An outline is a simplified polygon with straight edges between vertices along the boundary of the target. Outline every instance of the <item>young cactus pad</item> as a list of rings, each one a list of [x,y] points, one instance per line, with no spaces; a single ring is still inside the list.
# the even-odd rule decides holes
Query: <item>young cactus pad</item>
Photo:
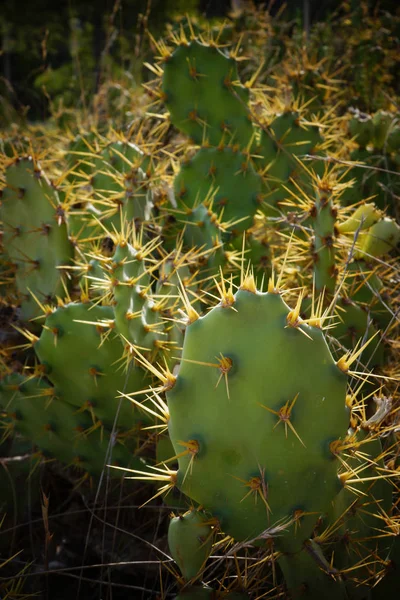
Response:
[[[347,434],[348,414],[345,404],[346,375],[333,359],[321,329],[304,323],[299,319],[297,309],[291,311],[279,293],[261,293],[246,281],[234,296],[228,295],[205,316],[192,321],[186,332],[181,366],[174,386],[167,393],[170,414],[169,431],[178,459],[177,485],[186,494],[219,519],[222,530],[237,540],[253,539],[273,525],[298,519],[304,527],[296,528],[297,533],[289,543],[286,535],[278,539],[279,545],[294,551],[301,547],[303,531],[307,538],[318,516],[326,511],[340,487],[335,456],[336,441]]]
[[[191,510],[183,515],[171,519],[168,532],[168,541],[171,554],[178,565],[184,578],[188,581],[198,576],[210,554],[213,541],[213,533],[210,521],[206,514],[200,511],[195,510]]]

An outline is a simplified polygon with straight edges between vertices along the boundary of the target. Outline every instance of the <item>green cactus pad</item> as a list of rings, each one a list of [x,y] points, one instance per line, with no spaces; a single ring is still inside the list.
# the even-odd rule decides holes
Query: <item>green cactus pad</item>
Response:
[[[176,127],[191,137],[198,145],[206,140],[212,145],[217,146],[223,137],[226,142],[238,143],[242,148],[246,147],[254,134],[247,105],[249,96],[248,90],[240,84],[235,59],[227,56],[215,46],[208,45],[195,41],[178,46],[165,62],[162,86],[166,104],[171,116],[171,120]]]
[[[316,191],[316,200],[314,205],[310,212],[314,235],[312,248],[313,252],[315,287],[318,292],[322,292],[324,290],[328,293],[333,293],[335,289],[336,285],[337,268],[335,262],[335,235],[336,213],[332,200],[332,191],[328,185],[324,185],[322,181]]]
[[[46,369],[46,375],[55,387],[57,397],[77,408],[84,410],[107,426],[113,426],[120,401],[116,397],[119,391],[128,393],[145,389],[149,383],[143,370],[131,364],[126,372],[123,364],[120,360],[122,356],[121,342],[112,332],[106,337],[101,338],[101,333],[105,334],[113,324],[113,312],[111,307],[99,306],[89,304],[72,303],[56,310],[47,317],[45,326],[39,339],[34,346],[37,356]],[[147,420],[144,413],[140,413],[131,402],[123,398],[119,411],[118,424],[131,427]]]
[[[371,116],[367,114],[360,113],[357,110],[355,114],[349,122],[349,130],[350,134],[355,140],[360,147],[364,148],[371,143],[372,138],[374,130],[373,122]]]
[[[379,326],[382,331],[386,330],[393,317],[393,313],[390,307],[391,300],[387,290],[382,281],[378,276],[376,266],[367,264],[363,261],[355,261],[348,266],[346,281],[346,296],[361,307],[368,311],[373,319]]]
[[[124,343],[128,342],[138,346],[143,350],[153,353],[158,351],[159,343],[167,339],[163,323],[156,304],[151,298],[150,287],[150,275],[146,268],[141,251],[136,249],[128,243],[121,243],[116,246],[111,262],[110,269],[112,284],[113,310],[115,318],[116,331],[122,336]]]
[[[197,510],[191,510],[183,515],[172,518],[169,524],[168,537],[169,548],[172,556],[178,565],[185,580],[189,581],[199,576],[211,551],[213,540],[213,533],[209,518],[205,513]]]
[[[381,149],[385,146],[387,139],[390,127],[394,116],[390,113],[382,110],[376,112],[372,118],[373,128],[373,134],[372,141],[375,149]]]
[[[76,184],[77,186],[87,184],[87,177],[93,172],[94,166],[94,162],[98,145],[102,141],[100,136],[94,130],[86,133],[82,133],[76,136],[70,143],[65,156],[68,169],[67,178],[68,182]]]
[[[369,228],[382,218],[382,214],[373,203],[364,203],[356,209],[350,217],[343,222],[337,224],[337,228],[340,233],[353,233],[359,230],[361,231]]]
[[[215,590],[206,586],[201,587],[199,586],[189,586],[180,592],[173,600],[216,600],[217,596]]]
[[[349,599],[344,582],[340,575],[340,571],[330,565],[321,548],[314,540],[310,539],[305,542],[301,551],[291,554],[283,554],[279,556],[279,565],[283,573],[286,586],[290,592],[290,600],[318,600],[322,598],[329,600],[347,600]]]
[[[355,254],[356,258],[364,258],[367,260],[371,257],[381,257],[395,250],[400,241],[400,226],[392,219],[387,217],[373,224],[367,231],[361,232],[357,244],[357,249]]]
[[[385,469],[382,457],[382,446],[380,440],[374,435],[360,429],[355,435],[355,443],[359,443],[360,453],[350,455],[346,463],[349,476],[354,480],[350,489],[345,486],[332,502],[332,510],[329,514],[330,522],[336,524],[332,546],[335,567],[342,570],[358,565],[350,571],[346,586],[350,599],[363,600],[374,582],[374,570],[376,582],[380,579],[382,567],[381,559],[385,560],[390,555],[393,539],[390,535],[382,535],[382,515],[391,515],[393,486],[389,480],[383,477]]]
[[[3,243],[10,262],[16,265],[15,283],[20,295],[22,320],[28,320],[40,315],[42,311],[32,295],[33,293],[41,304],[55,303],[56,296],[65,297],[64,276],[62,267],[70,265],[73,254],[73,248],[68,238],[64,212],[59,200],[57,192],[40,169],[40,165],[30,157],[15,160],[6,170],[6,187],[3,191],[0,209],[0,217],[3,223]]]
[[[347,349],[352,350],[361,339],[363,343],[371,341],[361,354],[359,359],[362,364],[366,365],[370,368],[384,363],[384,351],[380,338],[368,312],[349,299],[341,297],[338,301],[339,310],[338,315],[339,322],[335,324],[331,331],[332,335]]]
[[[258,170],[263,170],[265,182],[263,192],[268,210],[276,206],[278,202],[291,197],[289,192],[282,187],[282,184],[296,195],[298,191],[296,187],[289,179],[296,180],[301,187],[310,187],[311,182],[307,172],[302,169],[301,164],[296,158],[312,153],[313,149],[322,142],[318,127],[303,123],[299,113],[290,111],[277,116],[273,119],[269,126],[262,129],[256,146],[253,152],[255,164]],[[323,167],[322,162],[307,162],[307,169],[319,172]]]
[[[170,413],[169,432],[177,455],[188,449],[179,459],[178,487],[220,519],[223,531],[238,540],[254,538],[270,527],[303,512],[314,514],[301,519],[310,533],[316,516],[327,510],[331,499],[337,491],[337,464],[330,450],[330,443],[346,434],[349,416],[345,407],[346,376],[335,364],[321,330],[304,325],[290,327],[290,310],[279,294],[263,293],[241,290],[236,293],[233,307],[218,305],[205,316],[189,325],[185,338],[182,361],[175,386],[167,394]],[[302,546],[302,538],[300,533],[293,543],[294,547]]]
[[[92,474],[98,474],[109,464],[128,466],[131,462],[132,453],[122,445],[118,443],[111,445],[111,452],[109,448],[110,435],[107,429],[90,431],[93,424],[90,415],[79,412],[75,407],[55,396],[55,390],[43,379],[27,378],[17,373],[5,378],[0,384],[0,402],[5,413],[11,421],[15,430],[31,441],[48,457],[55,458],[67,466],[75,466]],[[113,471],[113,475],[120,475],[119,471]]]
[[[119,230],[121,226],[121,220],[128,222],[135,219],[139,222],[148,217],[151,206],[148,189],[148,180],[146,172],[150,167],[150,158],[143,153],[137,145],[127,142],[117,141],[106,146],[94,162],[94,170],[90,182],[93,188],[92,201],[94,208],[100,211],[100,219],[109,230],[114,226]]]
[[[197,248],[204,258],[205,268],[209,274],[217,274],[220,266],[224,265],[226,261],[222,236],[224,231],[221,225],[218,221],[217,215],[209,208],[203,204],[200,204],[194,208],[189,210],[181,222],[185,224],[183,237],[186,247],[194,249]]]
[[[210,191],[214,191],[212,207],[215,213],[220,217],[223,222],[232,223],[232,229],[239,233],[250,227],[254,216],[259,204],[262,185],[262,179],[255,171],[248,157],[244,154],[229,147],[203,148],[191,159],[182,164],[181,169],[174,182],[175,197],[178,203],[178,207],[192,208],[210,197]]]

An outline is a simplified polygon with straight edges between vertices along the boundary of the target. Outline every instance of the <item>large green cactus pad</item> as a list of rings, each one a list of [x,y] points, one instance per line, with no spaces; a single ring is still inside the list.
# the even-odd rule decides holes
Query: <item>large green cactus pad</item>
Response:
[[[233,307],[219,305],[187,327],[182,362],[175,386],[167,395],[170,413],[169,432],[177,454],[187,448],[187,453],[179,458],[178,487],[220,519],[222,530],[239,540],[256,537],[271,525],[290,518],[302,511],[312,513],[307,526],[311,530],[317,515],[326,511],[332,498],[338,492],[337,464],[330,449],[330,443],[346,435],[348,416],[345,406],[346,377],[334,362],[321,330],[305,325],[294,327],[288,326],[289,309],[279,294],[260,293],[241,290],[236,294]]]

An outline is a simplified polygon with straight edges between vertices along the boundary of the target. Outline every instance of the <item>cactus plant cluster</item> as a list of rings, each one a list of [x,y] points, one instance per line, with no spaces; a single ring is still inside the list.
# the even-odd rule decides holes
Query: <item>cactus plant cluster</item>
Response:
[[[354,546],[366,547],[375,555],[376,545],[372,522],[378,527],[380,507],[386,515],[391,509],[392,485],[385,480],[374,489],[368,481],[381,481],[377,459],[382,453],[381,443],[374,433],[358,434],[357,408],[346,394],[346,380],[358,352],[335,361],[329,351],[322,329],[323,318],[317,315],[307,321],[299,316],[299,304],[291,311],[271,279],[267,293],[259,293],[251,276],[247,276],[235,295],[223,294],[220,302],[207,315],[191,320],[186,333],[180,370],[172,389],[167,392],[169,413],[168,428],[178,460],[178,471],[167,471],[171,484],[211,512],[220,529],[239,541],[260,545],[266,537],[273,538],[277,559],[292,597],[317,597],[321,593],[344,598],[357,580],[344,584],[339,569],[332,564],[333,556],[341,557],[341,537],[334,528],[340,525]],[[363,520],[365,531],[350,533],[346,517],[349,510]],[[367,488],[368,503],[358,502],[349,488],[358,484]],[[344,495],[347,499],[330,522],[327,516]],[[350,466],[341,453],[355,454],[357,466]],[[371,580],[381,572],[378,558],[374,569],[370,569]],[[363,471],[370,468],[369,478],[357,477],[357,469]],[[371,514],[371,525],[364,525],[365,514]],[[389,535],[382,550],[389,552],[390,539]],[[353,422],[354,430],[348,430],[349,420]],[[300,375],[307,371],[307,380]]]
[[[252,585],[242,575],[233,583],[208,578],[211,553],[230,553],[230,547],[263,553],[259,569],[271,569],[262,592],[288,598],[378,598],[379,590],[395,585],[389,573],[398,545],[398,430],[396,388],[398,281],[394,254],[400,235],[394,212],[354,187],[356,175],[343,157],[342,117],[312,116],[297,102],[269,103],[266,85],[257,83],[257,72],[243,84],[238,49],[228,52],[214,36],[196,35],[190,23],[157,44],[158,59],[151,67],[157,78],[146,86],[154,104],[128,134],[86,128],[67,139],[53,162],[16,148],[4,154],[4,189],[1,197],[3,305],[15,310],[20,343],[2,346],[0,393],[3,439],[28,439],[41,457],[97,478],[105,471],[117,477],[124,474],[150,483],[149,495],[173,503],[176,490],[182,493],[169,524],[168,543],[175,566],[169,566],[179,584],[178,598],[253,598]],[[357,119],[349,125],[352,139],[367,148],[395,151],[397,121],[381,111],[371,119]],[[353,205],[346,198],[355,189],[363,195]],[[325,167],[324,160],[336,151],[337,165]]]
[[[366,197],[371,197],[380,208],[396,214],[396,203],[392,201],[399,195],[399,184],[397,172],[399,165],[400,128],[399,115],[388,111],[379,110],[373,115],[362,113],[358,110],[353,110],[349,125],[349,132],[357,146],[350,152],[350,158],[358,166],[353,171],[353,175],[358,183],[344,195],[343,201],[353,205]]]

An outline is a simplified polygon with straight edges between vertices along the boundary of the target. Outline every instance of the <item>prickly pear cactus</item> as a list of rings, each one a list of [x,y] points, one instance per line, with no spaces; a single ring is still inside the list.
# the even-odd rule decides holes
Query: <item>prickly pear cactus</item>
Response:
[[[393,539],[391,535],[377,535],[377,531],[381,529],[385,516],[389,521],[392,510],[392,499],[393,487],[389,480],[381,476],[384,466],[382,445],[378,437],[366,427],[366,431],[361,429],[357,433],[353,432],[353,441],[360,445],[364,456],[357,456],[356,452],[350,457],[343,477],[353,479],[352,485],[357,490],[357,494],[344,487],[334,500],[332,504],[333,515],[330,522],[336,524],[334,552],[335,556],[335,564],[338,569],[344,571],[358,564],[355,581],[346,583],[351,600],[363,600],[368,595],[371,584],[367,579],[375,577],[378,582],[382,568],[382,559],[390,555]],[[362,468],[358,482],[354,474]]]
[[[167,336],[161,314],[162,305],[152,298],[151,291],[152,277],[151,279],[152,260],[149,256],[157,240],[151,241],[146,245],[141,245],[139,241],[133,245],[121,236],[117,236],[113,255],[108,259],[103,261],[104,279],[97,279],[97,283],[106,295],[110,296],[114,315],[116,331],[124,345],[129,344],[134,344],[150,355],[155,356],[164,343],[168,343]]]
[[[334,246],[335,238],[335,226],[337,214],[337,210],[332,202],[330,185],[322,180],[317,187],[316,200],[310,212],[314,231],[314,235],[312,247],[312,253],[314,266],[315,286],[318,291],[325,291],[329,293],[333,293],[336,286],[337,269],[335,261],[335,250]]]
[[[2,193],[2,201],[0,207],[0,217],[3,224],[3,243],[8,259],[15,267],[15,283],[18,293],[17,301],[21,303],[21,319],[28,320],[40,316],[42,310],[38,303],[49,304],[55,301],[57,296],[64,297],[68,281],[64,278],[63,267],[70,265],[73,255],[73,247],[68,237],[64,211],[60,202],[57,192],[43,173],[39,164],[31,157],[25,157],[12,162],[6,169],[6,186]]]
[[[169,432],[178,460],[179,468],[175,476],[177,487],[217,517],[223,531],[238,540],[261,538],[268,529],[282,526],[281,535],[276,538],[276,546],[281,552],[304,556],[298,561],[308,563],[302,547],[311,534],[318,516],[328,510],[332,499],[339,491],[337,451],[347,431],[349,415],[345,404],[348,363],[344,359],[335,363],[329,350],[317,318],[311,326],[299,318],[299,305],[291,311],[271,281],[268,294],[257,291],[252,277],[246,277],[236,295],[226,292],[218,304],[203,317],[192,318],[186,332],[180,369],[174,385],[166,392],[170,414]],[[318,569],[312,564],[309,574]]]
[[[168,53],[164,58],[164,73],[162,89],[164,99],[171,116],[172,123],[199,144],[206,140],[211,144],[217,146],[223,137],[227,142],[232,141],[243,147],[247,146],[253,135],[253,130],[247,105],[250,92],[239,82],[236,60],[224,53],[215,45],[201,43],[195,40],[189,42],[183,40],[172,53]]]
[[[121,217],[125,222],[134,219],[141,221],[145,219],[149,212],[151,203],[148,195],[146,169],[149,165],[149,158],[134,144],[128,142],[116,141],[106,146],[94,161],[94,169],[90,182],[93,189],[92,200],[95,208],[99,210],[101,219],[109,230],[114,226],[118,230],[121,226]]]
[[[283,205],[278,204],[290,197],[292,193],[297,194],[299,185],[306,189],[310,188],[311,181],[309,172],[310,168],[318,173],[323,172],[323,163],[316,161],[307,164],[308,171],[302,168],[302,164],[299,158],[303,155],[311,154],[323,142],[318,126],[304,121],[299,112],[288,109],[279,114],[269,117],[259,133],[254,151],[254,162],[258,169],[264,172],[264,181],[263,196],[265,205],[264,210],[270,215],[275,217],[278,213],[277,209],[286,210]]]
[[[175,561],[178,565],[185,580],[188,581],[197,577],[200,573],[210,553],[213,541],[212,521],[203,512],[196,510],[191,510],[184,514],[177,517],[173,517],[169,523],[168,538],[168,542],[171,553]]]
[[[207,586],[191,586],[184,589],[176,596],[174,600],[216,600],[217,596],[215,590]]]
[[[202,148],[193,158],[183,162],[181,169],[174,182],[175,195],[180,209],[192,208],[207,199],[212,200],[213,210],[226,222],[231,223],[232,229],[239,233],[250,227],[254,216],[261,201],[261,193],[262,179],[255,171],[250,161],[250,157],[231,147],[222,145],[216,148]]]
[[[114,324],[112,307],[98,306],[88,303],[71,303],[57,309],[48,315],[41,335],[34,345],[35,351],[42,365],[47,377],[53,384],[57,397],[89,416],[93,424],[112,427],[118,413],[118,425],[130,423],[131,428],[145,419],[144,413],[140,413],[129,401],[123,400],[117,411],[119,402],[116,398],[118,392],[143,390],[148,382],[145,371],[132,364],[125,372],[122,356],[122,349],[120,341],[113,332]]]
[[[0,381],[0,406],[6,417],[8,430],[17,432],[37,446],[44,457],[48,459],[56,459],[67,466],[73,466],[94,475],[100,474],[107,464],[128,466],[132,461],[132,453],[122,444],[111,443],[109,432],[94,427],[91,415],[77,411],[75,407],[56,396],[56,390],[43,379],[36,377],[27,377],[16,373],[8,376]],[[114,476],[119,472],[113,471]]]
[[[360,232],[360,239],[357,247],[356,258],[368,258],[381,257],[396,249],[396,247],[400,240],[400,227],[393,219],[385,217],[375,223],[366,231]]]
[[[368,197],[373,197],[376,204],[389,213],[396,215],[397,198],[399,193],[399,183],[398,173],[400,138],[399,115],[387,111],[379,110],[373,115],[363,114],[357,110],[353,110],[353,115],[349,122],[349,132],[358,146],[351,151],[350,158],[356,165],[346,177],[355,180],[355,185],[343,195],[343,202],[353,204],[363,200]]]

